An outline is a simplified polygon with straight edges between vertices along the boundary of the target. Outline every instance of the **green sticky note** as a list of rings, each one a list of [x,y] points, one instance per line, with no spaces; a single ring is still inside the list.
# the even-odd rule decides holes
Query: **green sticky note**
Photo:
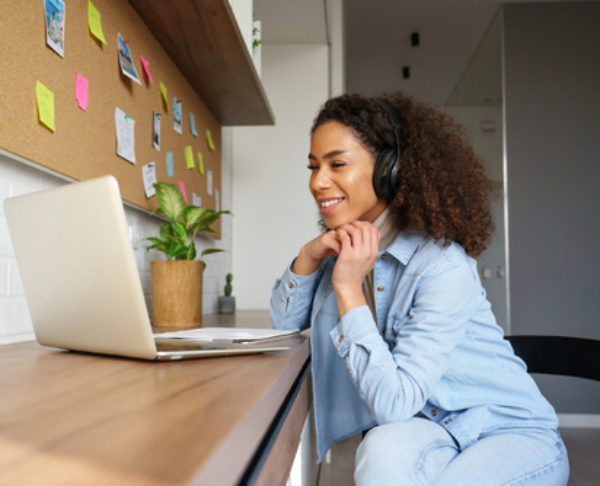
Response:
[[[196,166],[195,165],[192,148],[191,146],[186,146],[185,149],[186,169],[192,169]]]
[[[36,81],[36,98],[39,120],[42,123],[51,130],[55,132],[54,107],[54,93],[51,91],[39,81]]]
[[[209,129],[206,129],[206,135],[208,146],[210,150],[215,150],[215,147],[212,139],[212,135]]]
[[[168,108],[168,100],[167,89],[165,85],[161,82],[159,82],[160,92],[164,103],[167,108]]]
[[[104,44],[107,44],[103,33],[101,22],[101,14],[92,3],[90,0],[88,0],[88,23],[90,32],[99,40]]]
[[[198,170],[201,174],[205,174],[204,173],[203,156],[201,152],[197,152],[198,164]]]

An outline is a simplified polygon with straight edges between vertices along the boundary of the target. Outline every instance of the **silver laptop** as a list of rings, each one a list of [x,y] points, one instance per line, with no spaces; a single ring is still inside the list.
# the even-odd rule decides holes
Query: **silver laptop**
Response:
[[[36,338],[41,345],[80,351],[152,360],[169,360],[274,351],[288,349],[280,346],[256,345],[223,345],[192,343],[180,340],[171,340],[166,343],[168,351],[158,349],[152,330],[128,233],[126,220],[117,181],[111,175],[5,200],[4,206],[10,234]]]

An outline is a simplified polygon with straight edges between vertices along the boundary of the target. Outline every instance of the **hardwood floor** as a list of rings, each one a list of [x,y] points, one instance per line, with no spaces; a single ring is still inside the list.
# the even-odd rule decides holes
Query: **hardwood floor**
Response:
[[[571,472],[568,486],[600,486],[600,429],[565,428],[561,428],[560,431],[568,451],[571,468]],[[319,468],[317,486],[340,486],[353,485],[354,454],[360,441],[360,434],[334,444],[330,452],[330,461],[324,460]]]

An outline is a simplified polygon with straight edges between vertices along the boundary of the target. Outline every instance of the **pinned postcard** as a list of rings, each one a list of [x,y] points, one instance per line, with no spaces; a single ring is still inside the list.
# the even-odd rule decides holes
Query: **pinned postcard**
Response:
[[[141,84],[140,80],[132,60],[131,53],[129,48],[123,39],[120,33],[118,33],[118,55],[121,71],[123,75],[131,79],[139,84]]]
[[[186,168],[189,169],[193,169],[195,166],[193,152],[192,147],[188,145],[188,146],[185,147],[185,152]]]
[[[213,173],[211,170],[207,170],[207,192],[209,195],[213,195]]]
[[[54,93],[39,81],[36,81],[36,99],[39,121],[52,131],[55,132],[54,101]]]
[[[206,137],[208,146],[210,150],[215,150],[215,146],[213,142],[211,131],[208,129],[206,129]]]
[[[88,24],[91,34],[104,44],[107,44],[103,33],[101,22],[101,14],[92,3],[90,0],[88,0]]]
[[[167,173],[168,177],[173,177],[174,173],[173,162],[173,156],[172,152],[167,152],[166,155],[166,159]]]
[[[219,189],[215,188],[215,209],[216,211],[220,211],[220,193]]]
[[[190,130],[192,135],[197,136],[198,136],[198,134],[196,130],[194,113],[190,112]]]
[[[86,111],[88,105],[89,95],[89,90],[88,92],[89,85],[88,80],[78,72],[76,74],[76,94],[75,94],[78,105],[82,110]]]
[[[153,110],[153,133],[152,140],[153,146],[156,150],[160,150],[160,132],[161,118],[161,114]]]
[[[117,145],[117,155],[132,163],[136,164],[134,145],[134,131],[135,121],[118,107],[115,107],[115,121]]]
[[[153,79],[151,74],[149,70],[149,62],[148,60],[143,57],[145,56],[140,55],[140,62],[141,62],[144,74],[148,80],[148,81],[152,83]]]
[[[178,180],[178,185],[182,195],[186,204],[188,204],[188,199],[186,191],[184,182],[180,180],[179,182]]]
[[[65,6],[63,0],[44,0],[45,12],[46,34],[46,43],[58,54],[64,58],[64,37],[65,15]]]
[[[142,167],[142,173],[146,198],[149,198],[155,195],[155,189],[153,184],[157,182],[156,173],[155,162],[150,162]]]
[[[202,203],[201,198],[202,197],[195,193],[192,193],[192,205],[197,207],[201,207]]]
[[[182,102],[175,97],[173,99],[173,111],[174,129],[177,133],[182,134]]]
[[[198,166],[198,170],[201,174],[205,174],[204,173],[203,156],[201,152],[197,152]]]
[[[169,103],[168,105],[168,100],[167,89],[165,85],[161,82],[159,82],[159,86],[161,95],[165,108],[168,109]]]

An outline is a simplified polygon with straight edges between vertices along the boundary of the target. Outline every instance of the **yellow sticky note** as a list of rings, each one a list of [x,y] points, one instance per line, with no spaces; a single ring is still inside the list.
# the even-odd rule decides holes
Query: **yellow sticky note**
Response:
[[[206,135],[208,146],[210,150],[215,150],[215,147],[212,139],[212,135],[209,129],[206,129]]]
[[[204,173],[203,156],[201,152],[197,152],[198,164],[198,170],[201,174],[205,174]]]
[[[167,89],[165,85],[161,82],[159,82],[160,92],[164,103],[167,108],[168,108],[168,100]]]
[[[191,146],[186,146],[185,149],[186,169],[192,169],[196,166],[195,165],[192,148]]]
[[[90,0],[88,0],[88,23],[90,32],[99,40],[104,44],[107,44],[103,33],[101,22],[101,14],[92,3]]]
[[[51,130],[55,132],[54,107],[54,93],[51,91],[39,81],[36,81],[36,98],[39,120],[42,123]]]

